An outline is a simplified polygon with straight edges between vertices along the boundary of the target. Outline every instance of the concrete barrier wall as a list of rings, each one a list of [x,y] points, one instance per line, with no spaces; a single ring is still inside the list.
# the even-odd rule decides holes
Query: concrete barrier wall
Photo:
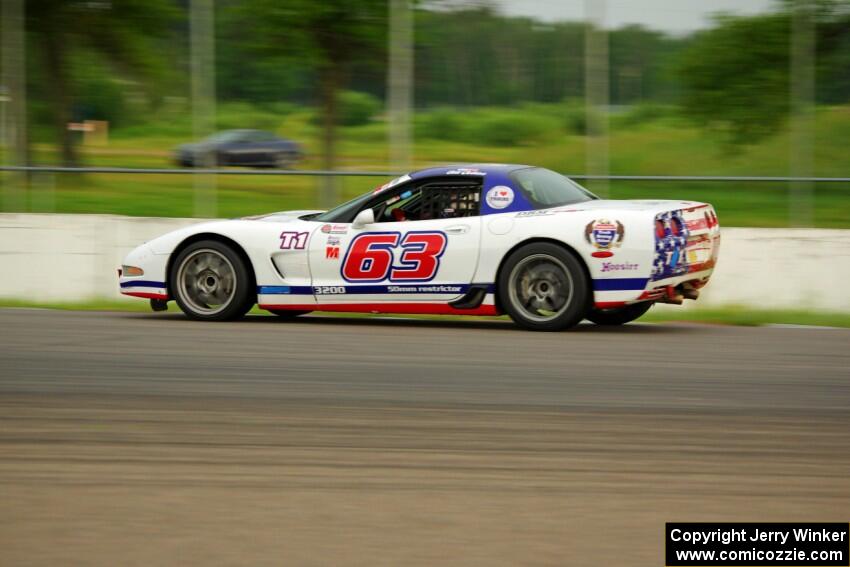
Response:
[[[171,230],[201,221],[193,219],[144,218],[92,215],[0,214],[0,298],[39,301],[78,301],[122,298],[118,292],[116,271],[126,253],[139,244]],[[712,280],[698,302],[686,302],[687,307],[700,306],[743,305],[760,308],[812,309],[850,312],[850,230],[723,228],[719,262]]]

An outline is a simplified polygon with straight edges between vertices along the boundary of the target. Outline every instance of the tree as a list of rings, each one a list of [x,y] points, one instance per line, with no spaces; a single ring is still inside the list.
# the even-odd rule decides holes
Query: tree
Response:
[[[354,64],[366,60],[377,61],[379,65],[384,66],[388,4],[386,0],[323,0],[319,3],[312,0],[253,0],[239,4],[237,8],[243,22],[252,26],[256,49],[267,56],[284,56],[315,68],[316,88],[322,119],[322,169],[333,170],[336,165],[336,128],[338,124],[338,95],[351,80],[350,71]],[[326,185],[321,201],[331,201],[333,189]]]
[[[66,127],[71,120],[77,93],[77,83],[72,75],[72,56],[97,56],[108,62],[116,74],[147,79],[148,83],[163,74],[162,58],[156,47],[156,42],[168,34],[168,24],[175,20],[178,12],[170,0],[120,0],[102,1],[80,0],[27,0],[26,5],[26,27],[37,56],[43,61],[44,71],[49,84],[45,85],[43,93],[50,107],[54,132],[61,149],[61,160],[66,165],[76,165],[79,161],[72,133]]]
[[[722,16],[717,18],[715,27],[700,33],[682,55],[677,67],[678,75],[682,83],[682,105],[686,114],[702,124],[725,132],[733,145],[752,143],[777,131],[789,115],[791,100],[790,93],[791,10],[795,1],[812,1],[818,74],[826,81],[817,85],[816,101],[844,102],[850,99],[845,74],[848,67],[847,47],[850,43],[850,18],[847,0],[788,0],[781,11],[772,14],[742,17]]]
[[[682,106],[686,114],[705,126],[723,130],[733,144],[751,143],[776,131],[789,112],[789,43],[790,23],[786,13],[744,17],[720,16],[716,22],[716,27],[698,34],[694,42],[684,53],[679,68],[679,75],[682,82]]]

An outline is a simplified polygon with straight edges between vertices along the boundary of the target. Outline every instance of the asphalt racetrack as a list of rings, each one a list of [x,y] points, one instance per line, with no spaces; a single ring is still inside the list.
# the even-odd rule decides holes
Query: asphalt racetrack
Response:
[[[584,324],[572,333],[526,333],[503,321],[467,322],[305,317],[292,323],[265,316],[227,324],[195,323],[175,314],[87,313],[0,309],[0,564],[7,565],[631,565],[663,565],[663,530],[665,521],[846,521],[850,504],[850,330],[658,324],[606,329]]]

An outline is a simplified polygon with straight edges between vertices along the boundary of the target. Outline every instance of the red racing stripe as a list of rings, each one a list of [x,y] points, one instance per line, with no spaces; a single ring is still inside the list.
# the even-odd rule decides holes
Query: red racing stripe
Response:
[[[628,304],[625,302],[620,301],[618,302],[595,302],[594,304],[595,308],[600,309],[606,309],[617,308],[622,307]]]
[[[153,299],[159,299],[168,300],[169,296],[165,294],[161,294],[148,292],[124,292],[120,292],[125,295],[142,298]]]
[[[267,310],[288,310],[311,311],[380,313],[395,314],[427,314],[496,316],[500,314],[494,305],[482,305],[473,309],[456,309],[447,304],[441,303],[430,304],[426,303],[389,303],[327,304],[260,304],[259,308]]]

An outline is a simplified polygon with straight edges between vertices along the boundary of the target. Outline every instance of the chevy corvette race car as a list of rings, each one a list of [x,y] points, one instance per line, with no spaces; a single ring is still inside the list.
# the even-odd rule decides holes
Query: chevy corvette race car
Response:
[[[295,211],[188,226],[150,241],[130,252],[119,272],[121,293],[150,299],[153,308],[161,311],[172,298],[189,318],[204,320],[231,320],[242,316],[255,305],[287,319],[313,311],[419,314],[494,315],[506,313],[523,328],[546,331],[570,328],[585,318],[602,325],[624,324],[641,316],[656,302],[680,304],[686,299],[695,300],[713,272],[719,248],[719,225],[712,205],[686,201],[632,200],[602,200],[563,175],[538,167],[487,164],[432,168],[404,175],[329,211]]]

